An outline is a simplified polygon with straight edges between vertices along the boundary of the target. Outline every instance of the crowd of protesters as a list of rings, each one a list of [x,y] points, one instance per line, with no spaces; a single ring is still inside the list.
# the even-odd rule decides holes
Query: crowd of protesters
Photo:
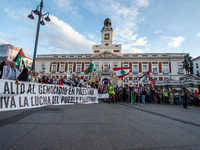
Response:
[[[24,66],[22,72],[21,70],[21,74],[16,66],[16,62],[12,62],[8,63],[7,61],[7,57],[5,57],[3,61],[3,62],[0,63],[0,79],[15,80],[17,84],[20,81],[31,82],[38,83],[53,84],[58,85],[62,85],[76,87],[81,87],[98,89],[98,82],[90,82],[90,80],[86,76],[82,83],[78,74],[76,75],[73,74],[72,77],[66,78],[68,79],[62,78],[58,79],[50,74],[46,75],[44,75],[41,77],[39,77],[39,73],[36,71],[32,71],[25,67],[24,62],[22,62],[23,66]]]
[[[190,106],[199,106],[200,100],[200,92],[197,92],[197,90],[192,91],[194,90],[189,91],[186,87],[185,89],[185,85],[182,85],[182,89],[181,87],[180,90],[173,89],[169,89],[163,88],[165,89],[159,90],[160,89],[155,90],[151,87],[152,88],[146,87],[139,87],[124,86],[126,87],[120,86],[121,87],[116,86],[114,90],[115,91],[114,98],[116,102],[120,102],[129,103],[137,105],[142,105],[145,103],[156,103],[160,104],[162,103],[174,105],[183,105],[184,108],[187,108],[188,104]]]
[[[141,87],[121,86],[120,87],[116,86],[111,88],[114,96],[113,98],[114,98],[116,102],[122,102],[135,104],[142,105],[145,103],[159,103],[157,104],[163,103],[170,104],[183,105],[184,108],[187,108],[187,105],[199,106],[200,94],[197,90],[193,91],[193,90],[190,91],[184,87],[186,86],[182,84],[182,88],[180,90],[172,89],[155,90],[152,88],[145,87]],[[48,75],[44,75],[40,78],[38,72],[29,70],[29,69],[25,67],[24,63],[23,62],[24,67],[21,73],[19,71],[16,66],[16,62],[12,62],[7,65],[6,66],[7,58],[6,56],[3,61],[3,62],[0,63],[0,79],[16,80],[16,83],[20,81],[39,83],[62,85],[76,87],[81,87],[98,89],[100,94],[109,93],[110,93],[108,84],[101,84],[100,85],[98,81],[94,82],[92,82],[86,77],[82,82],[80,79],[79,75],[72,75],[72,77],[66,79],[62,78],[58,79],[54,76]],[[110,86],[112,86],[111,83]]]

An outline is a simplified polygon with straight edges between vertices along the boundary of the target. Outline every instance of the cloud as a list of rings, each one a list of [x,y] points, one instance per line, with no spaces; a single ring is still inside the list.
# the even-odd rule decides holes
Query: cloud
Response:
[[[88,34],[88,36],[90,39],[94,39],[96,37],[92,34]]]
[[[168,43],[168,48],[173,47],[177,48],[177,47],[181,46],[182,42],[186,41],[185,40],[185,38],[180,36],[179,37],[175,37],[171,38],[171,42]]]
[[[200,37],[200,32],[195,35],[198,37]]]
[[[58,51],[61,53],[67,53],[65,52],[74,53],[78,53],[82,54],[83,52],[86,53],[91,53],[92,47],[92,45],[96,44],[95,42],[87,40],[84,36],[73,29],[70,25],[66,23],[61,20],[59,20],[56,16],[50,15],[51,21],[51,23],[47,23],[46,26],[47,27],[46,31],[41,34],[42,39],[44,39],[44,41],[40,43],[43,43],[44,45],[44,49],[46,45],[46,49],[51,50],[54,54],[56,49],[58,53]]]
[[[149,5],[149,1],[147,0],[138,0],[137,5],[143,7],[147,7]]]
[[[71,17],[72,14],[73,18],[79,19],[82,19],[82,17],[78,12],[79,8],[75,6],[74,1],[70,0],[53,0],[54,3],[57,4],[57,5],[60,11],[61,10],[63,12],[69,13]]]
[[[163,31],[161,30],[156,30],[155,33],[161,33]]]
[[[129,45],[130,44],[125,44],[121,46],[123,47],[123,48],[122,52],[125,53],[142,53],[142,50],[140,49],[138,49]]]
[[[134,46],[146,46],[146,45],[148,41],[146,41],[147,37],[145,37],[137,39],[135,43],[134,42]]]

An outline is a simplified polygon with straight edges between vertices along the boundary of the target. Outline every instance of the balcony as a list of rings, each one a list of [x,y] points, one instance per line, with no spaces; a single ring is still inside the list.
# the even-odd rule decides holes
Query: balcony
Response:
[[[138,74],[138,71],[133,71],[133,74]]]
[[[44,73],[44,70],[40,70],[40,73]]]
[[[80,70],[76,70],[76,73],[80,73],[81,71]]]
[[[163,74],[169,74],[169,71],[163,71]]]
[[[133,82],[138,82],[138,80],[133,80]]]
[[[153,71],[153,74],[158,74],[158,71]]]
[[[184,74],[184,71],[178,71],[178,74]]]
[[[51,73],[56,73],[56,70],[52,70]]]
[[[59,73],[64,73],[64,70],[59,70]]]

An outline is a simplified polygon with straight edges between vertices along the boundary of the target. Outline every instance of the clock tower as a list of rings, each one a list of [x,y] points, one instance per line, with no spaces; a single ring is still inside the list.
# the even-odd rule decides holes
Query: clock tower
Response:
[[[92,52],[94,54],[100,53],[104,51],[109,51],[114,53],[121,54],[121,44],[116,44],[118,45],[113,44],[114,31],[111,25],[111,21],[108,17],[104,22],[104,26],[101,31],[101,44],[99,45],[93,45]]]

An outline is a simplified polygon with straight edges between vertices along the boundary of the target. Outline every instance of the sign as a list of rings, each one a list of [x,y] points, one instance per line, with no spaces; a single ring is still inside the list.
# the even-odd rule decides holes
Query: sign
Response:
[[[63,105],[77,103],[98,103],[98,91],[99,90],[76,87],[72,87],[57,85],[49,84],[45,84],[26,82],[20,82],[16,84],[15,81],[11,80],[5,80],[1,79],[0,81],[0,85],[2,86],[0,89],[0,111],[13,110],[29,108],[34,108],[51,105]]]

